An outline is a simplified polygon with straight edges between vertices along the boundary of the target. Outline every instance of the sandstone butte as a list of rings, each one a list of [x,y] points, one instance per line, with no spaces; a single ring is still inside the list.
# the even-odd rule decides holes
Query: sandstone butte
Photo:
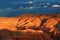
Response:
[[[60,14],[48,14],[50,15],[46,14],[42,15],[44,14],[39,15],[41,14],[24,14],[22,15],[21,15],[17,17],[0,17],[0,30],[6,29],[12,31],[16,31],[29,32],[36,32],[37,29],[37,32],[43,32],[42,29],[44,28],[48,29],[47,28],[51,29],[48,31],[51,32],[56,29],[55,26],[56,25],[59,23],[60,23]]]

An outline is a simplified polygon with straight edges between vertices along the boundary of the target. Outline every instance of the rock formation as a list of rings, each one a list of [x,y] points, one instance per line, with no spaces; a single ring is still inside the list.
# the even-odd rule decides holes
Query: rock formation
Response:
[[[0,17],[0,30],[8,30],[13,32],[22,32],[22,33],[41,33],[44,34],[47,33],[48,35],[53,36],[53,38],[56,38],[54,36],[57,36],[60,35],[60,14],[53,14],[53,15],[52,14],[47,15],[47,14],[44,14],[44,15],[43,14],[39,15],[39,14],[24,14],[17,17]],[[48,40],[47,38],[46,40]],[[51,39],[51,40],[53,40]],[[59,36],[60,37],[60,36]],[[42,39],[41,39],[42,40]]]

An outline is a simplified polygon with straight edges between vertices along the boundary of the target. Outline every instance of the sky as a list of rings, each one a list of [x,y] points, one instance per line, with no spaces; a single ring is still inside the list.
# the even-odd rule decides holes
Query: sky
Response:
[[[0,16],[19,16],[21,14],[47,14],[54,13],[52,14],[59,13],[60,13],[60,0],[0,0]]]

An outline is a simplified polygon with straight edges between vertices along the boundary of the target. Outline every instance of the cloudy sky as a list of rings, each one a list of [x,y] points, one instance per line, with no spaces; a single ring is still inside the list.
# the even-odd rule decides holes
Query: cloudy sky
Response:
[[[18,16],[18,15],[27,13],[28,14],[35,14],[33,13],[37,14],[41,14],[46,13],[46,14],[53,13],[59,13],[60,11],[60,0],[0,0],[0,16]]]

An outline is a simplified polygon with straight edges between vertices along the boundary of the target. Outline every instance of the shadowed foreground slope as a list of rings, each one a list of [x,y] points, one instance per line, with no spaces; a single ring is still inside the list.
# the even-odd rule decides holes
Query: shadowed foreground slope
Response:
[[[48,34],[44,33],[27,33],[17,32],[13,32],[6,30],[1,30],[0,33],[0,40],[52,40],[50,36]]]

